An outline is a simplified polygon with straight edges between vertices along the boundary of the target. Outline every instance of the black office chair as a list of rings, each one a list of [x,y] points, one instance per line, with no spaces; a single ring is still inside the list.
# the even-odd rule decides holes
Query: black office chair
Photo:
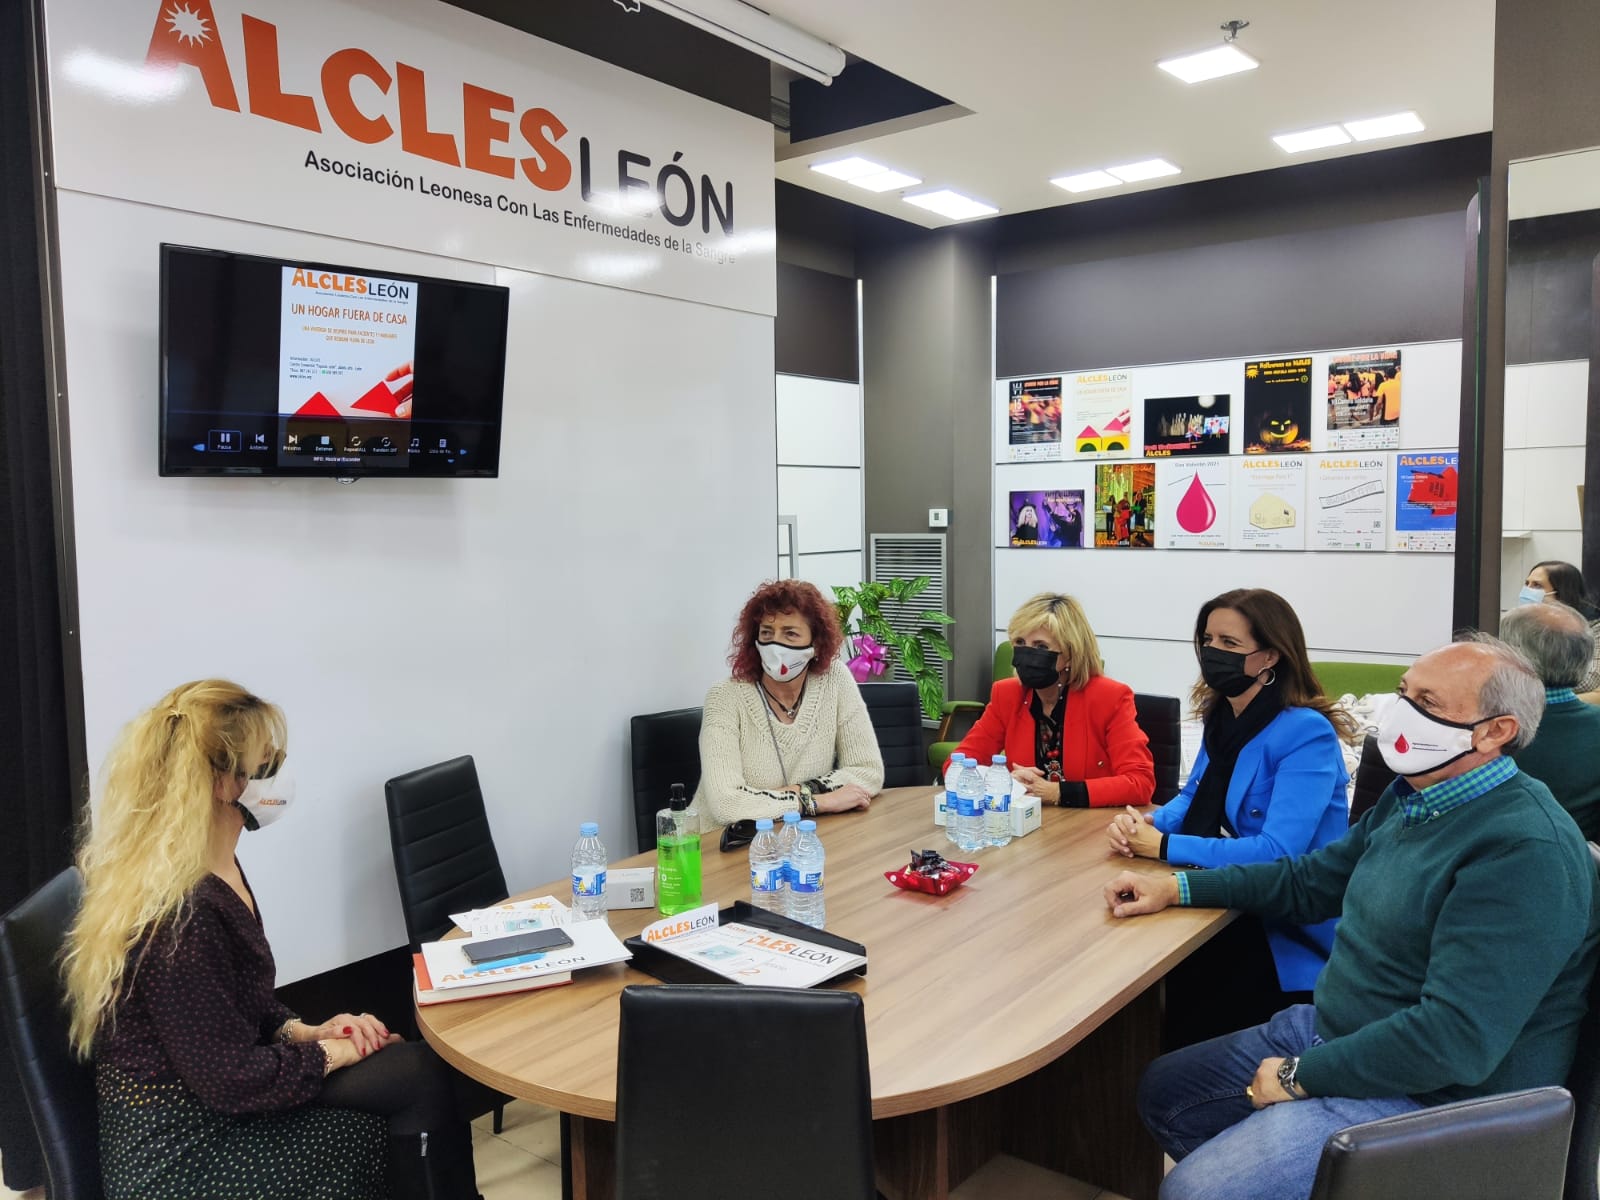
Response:
[[[1136,721],[1147,737],[1155,768],[1156,785],[1152,804],[1165,804],[1180,791],[1179,777],[1181,770],[1181,704],[1177,698],[1157,695],[1134,694]]]
[[[1383,759],[1374,735],[1368,734],[1364,741],[1354,781],[1354,791],[1350,808],[1349,821],[1352,826],[1374,806],[1396,776]]]
[[[1452,1200],[1562,1200],[1565,1167],[1574,1111],[1573,1098],[1564,1088],[1550,1087],[1503,1094],[1434,1107],[1353,1126],[1331,1136],[1323,1147],[1310,1200],[1414,1200],[1418,1197],[1448,1197]]]
[[[621,993],[618,1056],[616,1150],[617,1200],[674,1200],[690,1192],[699,1200],[739,1200],[755,1194],[766,1200],[872,1200],[876,1196],[870,1088],[863,1004],[855,992],[718,985],[631,985]],[[761,1100],[782,1095],[777,1076],[805,1070],[804,1103],[781,1103],[781,1122]],[[782,1142],[810,1151],[788,1155],[774,1148]],[[698,1134],[687,1134],[691,1111]]]
[[[636,849],[641,853],[656,848],[655,814],[667,804],[671,783],[684,783],[687,794],[692,796],[699,783],[701,771],[698,742],[702,719],[702,708],[696,707],[633,716],[630,725],[630,750],[637,839]]]
[[[80,901],[82,881],[76,867],[62,871],[0,919],[0,1008],[28,1107],[44,1153],[49,1200],[102,1200],[97,1102],[92,1065],[75,1059],[68,1042],[68,1017],[57,959]]]
[[[408,939],[414,950],[423,942],[438,940],[454,926],[449,914],[502,903],[509,893],[491,833],[473,758],[469,755],[415,770],[386,781],[385,792],[392,852]],[[504,1108],[511,1098],[486,1088],[468,1107],[478,1109],[469,1116],[492,1110],[494,1133],[502,1133]]]
[[[884,787],[914,786],[930,782],[930,772],[923,743],[922,712],[916,684],[909,682],[878,682],[861,684],[859,689],[868,710],[885,767]]]

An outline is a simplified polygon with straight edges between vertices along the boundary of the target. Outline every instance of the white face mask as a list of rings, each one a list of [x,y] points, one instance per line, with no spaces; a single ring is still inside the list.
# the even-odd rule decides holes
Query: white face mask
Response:
[[[281,765],[275,774],[267,778],[249,780],[236,803],[244,812],[246,830],[254,831],[271,824],[281,817],[294,800],[295,786],[293,779]]]
[[[1546,598],[1546,594],[1542,589],[1526,584],[1519,592],[1518,597],[1519,605],[1529,605],[1543,603]]]
[[[768,677],[781,682],[795,679],[816,654],[813,646],[799,648],[773,643],[758,643],[757,647],[764,671]]]
[[[1381,754],[1386,764],[1401,777],[1412,777],[1434,771],[1473,752],[1473,729],[1494,717],[1486,717],[1470,723],[1451,722],[1429,715],[1408,698],[1401,696],[1388,710],[1380,721],[1376,735]]]

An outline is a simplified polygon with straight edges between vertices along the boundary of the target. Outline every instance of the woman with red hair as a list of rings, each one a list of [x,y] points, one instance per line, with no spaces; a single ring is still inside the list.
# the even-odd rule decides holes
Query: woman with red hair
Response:
[[[713,686],[706,696],[700,742],[702,771],[695,807],[718,826],[798,810],[805,816],[864,808],[882,787],[885,769],[866,707],[841,655],[844,640],[833,605],[811,584],[793,579],[762,584],[745,604],[734,630],[730,658],[732,677]]]

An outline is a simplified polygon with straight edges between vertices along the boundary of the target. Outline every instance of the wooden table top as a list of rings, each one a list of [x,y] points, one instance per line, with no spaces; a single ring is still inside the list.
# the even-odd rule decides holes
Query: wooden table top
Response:
[[[1045,808],[1041,830],[971,857],[981,868],[967,884],[942,898],[897,890],[882,873],[905,865],[913,848],[948,848],[943,830],[932,824],[932,786],[887,790],[864,812],[829,815],[818,823],[826,851],[826,928],[867,946],[869,975],[834,984],[864,996],[875,1119],[919,1112],[986,1092],[1025,1076],[1070,1049],[1231,919],[1223,910],[1173,909],[1119,922],[1107,912],[1100,891],[1119,869],[1163,873],[1167,864],[1113,856],[1105,833],[1112,811]],[[566,987],[419,1008],[419,1027],[441,1056],[464,1073],[505,1093],[585,1117],[614,1120],[619,993],[626,984],[659,982],[623,963],[580,971]],[[703,897],[724,906],[748,896],[748,852],[720,853],[717,834],[706,835],[703,854]],[[652,910],[615,910],[609,922],[620,938],[635,934],[658,915]],[[564,896],[570,885],[564,878],[522,894]],[[653,852],[613,865],[653,865]]]

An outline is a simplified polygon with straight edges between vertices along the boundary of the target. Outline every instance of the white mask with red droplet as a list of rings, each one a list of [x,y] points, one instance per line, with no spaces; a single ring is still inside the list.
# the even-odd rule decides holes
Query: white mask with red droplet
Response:
[[[815,655],[814,646],[794,647],[773,643],[758,643],[757,647],[765,674],[776,681],[783,682],[796,679]]]
[[[1376,735],[1381,754],[1386,764],[1401,777],[1409,777],[1429,773],[1473,752],[1473,729],[1494,717],[1485,717],[1470,723],[1450,722],[1426,713],[1409,698],[1400,696],[1380,720]]]

